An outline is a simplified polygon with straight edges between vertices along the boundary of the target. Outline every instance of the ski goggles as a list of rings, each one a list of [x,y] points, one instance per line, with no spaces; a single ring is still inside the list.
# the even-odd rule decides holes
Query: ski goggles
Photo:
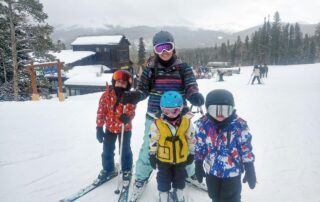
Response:
[[[130,81],[131,77],[130,76],[127,72],[123,71],[119,71],[119,70],[113,73],[113,79],[116,81],[122,80],[125,81]]]
[[[178,116],[182,111],[183,107],[179,107],[171,108],[161,107],[161,109],[162,113],[170,118],[174,118]]]
[[[174,49],[174,43],[170,42],[165,42],[167,43],[161,43],[154,46],[154,51],[155,53],[160,55],[161,54],[165,51],[170,52],[172,52]]]
[[[211,116],[215,118],[217,117],[221,117],[223,116],[225,118],[229,117],[233,112],[234,108],[233,106],[229,105],[210,105],[207,110],[210,115]]]

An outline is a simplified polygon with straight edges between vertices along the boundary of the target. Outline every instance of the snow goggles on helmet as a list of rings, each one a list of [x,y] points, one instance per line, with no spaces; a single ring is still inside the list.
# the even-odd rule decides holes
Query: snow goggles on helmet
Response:
[[[182,111],[183,107],[179,107],[171,108],[161,107],[161,109],[162,113],[170,118],[174,118],[178,116]]]
[[[160,55],[161,54],[165,51],[170,52],[172,52],[174,49],[174,43],[170,42],[165,42],[167,43],[161,43],[154,46],[154,51],[155,53]]]
[[[225,118],[229,117],[233,112],[234,108],[233,106],[229,105],[210,105],[207,110],[210,116],[214,117],[214,118],[218,117],[222,117],[223,116]]]
[[[128,72],[119,70],[113,73],[113,79],[116,81],[122,80],[125,81],[129,81],[130,83],[131,78]]]

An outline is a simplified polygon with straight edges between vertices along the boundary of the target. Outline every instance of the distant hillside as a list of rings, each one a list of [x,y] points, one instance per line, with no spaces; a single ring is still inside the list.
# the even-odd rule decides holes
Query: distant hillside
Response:
[[[143,37],[146,43],[146,48],[149,49],[151,48],[152,38],[154,34],[160,30],[165,30],[169,31],[174,35],[176,42],[178,48],[189,48],[212,47],[216,44],[220,45],[222,42],[226,42],[229,39],[231,44],[236,40],[238,35],[240,35],[243,41],[246,35],[252,36],[250,35],[261,26],[255,26],[239,32],[233,33],[229,33],[221,31],[217,31],[201,29],[192,30],[192,29],[184,27],[159,27],[139,26],[131,27],[127,28],[118,26],[117,27],[106,25],[102,28],[87,28],[78,26],[74,26],[66,27],[60,25],[56,25],[54,32],[52,37],[55,41],[59,39],[64,42],[68,47],[75,38],[79,36],[90,35],[100,35],[123,34],[129,39],[133,46],[137,46],[140,37]],[[300,24],[302,32],[305,34],[306,33],[313,35],[315,30],[316,24]]]

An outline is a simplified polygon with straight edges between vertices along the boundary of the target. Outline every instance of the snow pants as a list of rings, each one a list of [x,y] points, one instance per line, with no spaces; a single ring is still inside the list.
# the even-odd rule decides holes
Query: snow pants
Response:
[[[119,149],[120,147],[121,134],[112,133],[108,131],[107,130],[104,140],[103,145],[102,162],[103,169],[107,171],[107,172],[111,172],[113,171],[115,166],[114,159],[115,143],[118,137],[119,139]],[[131,131],[129,131],[124,133],[123,142],[122,159],[121,157],[122,169],[124,171],[131,171],[132,167],[132,153],[130,144],[131,138]]]
[[[174,164],[163,163],[158,161],[157,165],[158,169],[157,178],[158,190],[162,192],[166,192],[170,191],[172,184],[172,188],[180,189],[184,189],[185,187],[185,180],[187,176],[187,174],[184,163],[180,164],[172,165]]]
[[[208,189],[208,194],[209,196],[212,200],[212,202],[240,202],[241,198],[241,191],[242,187],[241,182],[241,175],[237,176],[238,177],[224,178],[219,178],[215,176],[211,175],[207,175],[206,178],[206,182]]]
[[[136,168],[135,175],[136,179],[143,180],[148,179],[153,169],[152,168],[150,164],[149,157],[149,152],[150,132],[150,127],[151,125],[154,121],[155,120],[148,116],[146,117],[144,135],[143,139],[143,143],[140,149],[138,159],[136,163]],[[195,168],[194,163],[193,163],[185,167],[187,171],[189,177],[191,177],[195,172]]]
[[[251,84],[255,84],[254,83],[257,78],[259,84],[261,84],[261,82],[259,76],[254,76]]]

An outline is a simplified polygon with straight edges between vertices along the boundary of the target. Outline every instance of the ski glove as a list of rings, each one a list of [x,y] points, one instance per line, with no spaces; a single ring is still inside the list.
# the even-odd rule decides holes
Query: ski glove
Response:
[[[130,122],[130,119],[128,115],[124,113],[120,115],[119,119],[122,123],[126,124]]]
[[[157,167],[157,162],[156,155],[152,154],[151,154],[149,158],[150,164],[153,169],[156,169]]]
[[[202,94],[200,93],[194,93],[190,95],[188,99],[192,105],[196,106],[200,106],[199,107],[203,105],[204,103],[204,98]]]
[[[127,91],[129,92],[124,92],[122,95],[121,100],[120,98],[120,103],[125,104],[123,105],[128,104],[132,104],[136,105],[138,102],[142,100],[142,96],[141,92],[137,91]]]
[[[103,130],[103,127],[96,127],[96,137],[100,144],[101,142],[102,144],[104,137],[105,139],[105,134]]]
[[[186,164],[189,165],[193,163],[194,159],[194,155],[193,154],[189,154],[187,158]]]
[[[205,176],[205,172],[203,168],[203,161],[201,160],[196,160],[195,163],[195,174],[197,179],[199,183],[202,183],[203,179]]]
[[[243,180],[243,184],[244,183],[248,182],[250,189],[254,189],[256,184],[256,176],[255,172],[254,165],[253,163],[244,163],[245,173]]]

